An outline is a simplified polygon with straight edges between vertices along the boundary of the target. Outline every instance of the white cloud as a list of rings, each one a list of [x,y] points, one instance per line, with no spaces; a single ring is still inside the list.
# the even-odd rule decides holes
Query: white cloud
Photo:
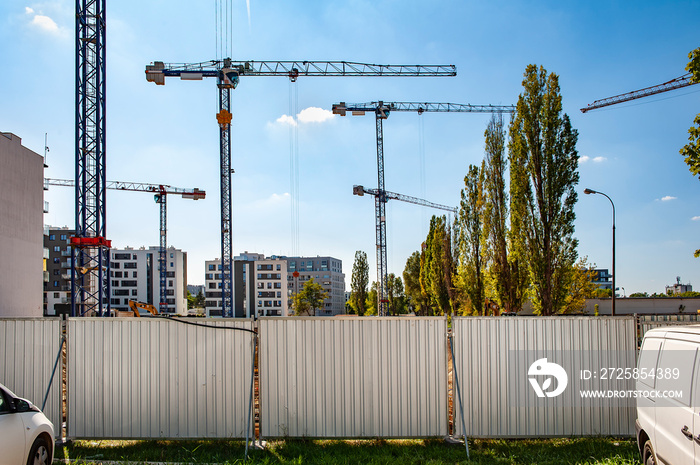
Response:
[[[695,216],[690,219],[693,221],[700,221],[700,216]]]
[[[303,123],[321,123],[331,119],[335,116],[330,110],[325,110],[321,108],[315,107],[310,107],[301,111],[297,116],[298,120]]]
[[[33,9],[29,7],[25,7],[25,10],[26,14],[33,14],[34,12],[34,10]]]
[[[603,162],[607,160],[607,158],[600,156],[592,158],[588,156],[584,155],[584,156],[579,157],[579,164],[584,163],[591,161],[595,163],[599,163]]]
[[[292,126],[296,126],[297,122],[294,118],[290,116],[285,114],[276,120],[277,123],[286,124]]]
[[[42,15],[35,15],[31,23],[46,32],[53,33],[58,33],[59,31],[58,25],[53,21],[50,17]]]
[[[298,124],[315,123],[322,123],[331,119],[335,116],[331,111],[322,109],[317,107],[308,107],[297,114],[296,118],[285,114],[280,117],[276,120],[276,123],[294,126]]]
[[[665,196],[661,198],[662,203],[663,202],[668,202],[666,201],[676,200],[677,198],[678,197],[670,196]]]

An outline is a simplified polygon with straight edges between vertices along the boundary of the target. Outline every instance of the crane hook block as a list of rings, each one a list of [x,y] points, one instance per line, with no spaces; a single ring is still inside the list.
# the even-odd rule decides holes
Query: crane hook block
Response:
[[[232,114],[228,111],[225,109],[223,109],[216,115],[217,121],[222,129],[224,129],[229,126],[232,120]]]

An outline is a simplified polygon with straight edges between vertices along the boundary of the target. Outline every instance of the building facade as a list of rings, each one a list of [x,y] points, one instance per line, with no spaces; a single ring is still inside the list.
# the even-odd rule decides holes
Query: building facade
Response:
[[[45,268],[46,277],[44,281],[44,314],[48,316],[55,316],[69,309],[71,302],[71,280],[72,266],[71,249],[69,245],[70,237],[74,235],[74,230],[67,227],[61,228],[46,227],[44,238],[44,249],[48,251]]]
[[[187,253],[170,246],[166,251],[166,295],[164,301],[160,294],[160,273],[158,268],[159,246],[152,246],[147,249],[143,247],[136,249],[129,248],[121,249],[112,249],[110,260],[111,270],[110,274],[111,294],[110,303],[112,311],[129,311],[129,300],[134,300],[159,307],[160,302],[166,302],[168,306],[168,312],[183,315],[187,314]]]
[[[23,146],[19,137],[13,134],[0,132],[0,222],[0,317],[43,317],[44,248],[43,243],[43,215],[45,208],[43,194],[44,160],[42,156]]]
[[[306,282],[312,279],[321,285],[328,295],[323,304],[322,308],[316,310],[315,316],[331,316],[345,314],[345,276],[342,270],[342,260],[327,256],[318,257],[287,257],[287,289],[290,297],[288,302],[289,308],[288,312],[293,316],[292,301],[292,296],[301,290]],[[298,275],[294,276],[296,271]]]
[[[234,310],[234,316],[238,318],[257,318],[261,316],[287,316],[287,293],[285,288],[286,276],[286,261],[278,258],[266,258],[261,254],[253,254],[246,252],[234,260],[233,292]],[[205,262],[206,316],[222,316],[221,299],[221,262],[219,258]]]
[[[612,289],[612,275],[610,274],[608,269],[593,269],[593,277],[592,282],[596,285],[598,289]]]

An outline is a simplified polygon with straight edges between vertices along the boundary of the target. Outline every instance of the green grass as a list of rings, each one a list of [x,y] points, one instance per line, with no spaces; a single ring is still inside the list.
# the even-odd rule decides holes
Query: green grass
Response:
[[[464,444],[449,444],[441,440],[293,440],[268,442],[264,450],[250,449],[248,462],[243,460],[245,446],[242,441],[85,441],[74,441],[56,450],[56,459],[70,458],[71,463],[98,463],[106,461],[203,463],[256,464],[417,464],[426,465],[459,464],[526,464],[559,465],[563,464],[606,465],[639,464],[635,441],[628,439],[596,438],[575,438],[570,439],[514,440],[469,440],[471,460],[467,460]]]

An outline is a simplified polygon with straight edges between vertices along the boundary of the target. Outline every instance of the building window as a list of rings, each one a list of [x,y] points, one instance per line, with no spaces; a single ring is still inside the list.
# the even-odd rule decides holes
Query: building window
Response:
[[[58,269],[54,269],[53,275],[54,273],[54,275],[58,275],[60,274],[60,270]]]
[[[172,253],[170,253],[170,258],[174,258],[174,254]]]
[[[211,289],[216,289],[216,284],[215,282],[211,282],[210,284],[209,282],[208,288]]]
[[[281,265],[279,264],[276,265],[276,270],[279,271],[281,271]]]
[[[120,271],[114,273],[115,277],[120,278],[123,276],[123,273]]]
[[[51,234],[50,236],[49,234],[49,239],[50,241],[54,241],[55,239],[55,234]]]
[[[169,282],[168,280],[168,285],[169,287],[173,287],[173,282],[171,279]]]
[[[137,289],[132,289],[131,294],[133,296],[137,296],[138,294]]]
[[[120,267],[120,263],[118,262],[114,262],[110,264],[111,268],[115,269],[119,269]]]
[[[133,262],[126,262],[128,263],[124,263],[124,269],[133,269],[137,268],[137,263]]]
[[[137,281],[135,280],[125,280],[121,283],[123,287],[136,287],[137,285]]]
[[[60,298],[60,293],[58,292],[54,292],[54,298]]]
[[[174,263],[172,262],[170,262],[170,267],[174,267]]]
[[[120,260],[126,260],[130,259],[131,255],[127,253],[117,253],[113,254],[113,259]]]
[[[55,251],[53,252],[59,252],[61,251],[61,247],[59,246],[54,246],[53,250]]]
[[[60,262],[60,258],[56,257],[53,260],[54,263],[57,264]]]
[[[129,290],[127,289],[117,289],[113,291],[114,295],[119,296],[128,296],[129,294]]]
[[[129,271],[125,271],[124,274],[124,278],[128,278],[129,277],[128,272]]]
[[[59,285],[59,281],[53,281],[53,285],[54,287],[58,287]]]
[[[209,265],[208,266],[208,270],[210,271],[214,271],[215,269],[215,265],[211,264]]]
[[[62,234],[61,236],[60,234],[60,239],[61,241],[65,241],[67,240],[67,236],[66,234]]]
[[[137,272],[135,271],[133,272],[132,273],[132,277],[136,278],[137,276]]]

